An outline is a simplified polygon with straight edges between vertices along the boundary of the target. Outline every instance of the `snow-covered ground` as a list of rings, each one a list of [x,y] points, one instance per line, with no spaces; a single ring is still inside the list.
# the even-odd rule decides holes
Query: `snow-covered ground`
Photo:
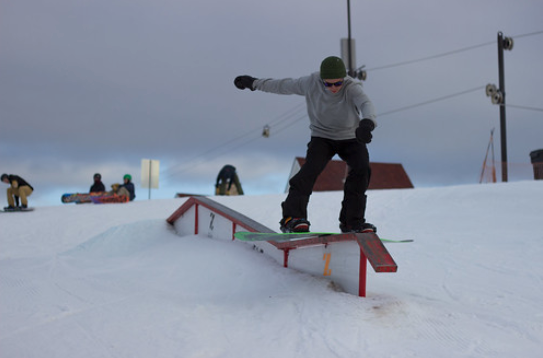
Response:
[[[370,191],[367,219],[378,226],[380,236],[393,239],[415,239],[413,244],[385,244],[400,268],[397,273],[375,273],[369,269],[366,299],[337,291],[325,280],[287,269],[243,243],[192,236],[180,238],[165,221],[185,199],[158,200],[109,205],[69,205],[58,207],[39,207],[31,213],[0,213],[0,356],[13,358],[168,357],[227,357],[231,358],[324,357],[541,357],[543,347],[543,181],[402,190]],[[219,197],[213,199],[270,227],[277,229],[283,195]],[[315,231],[337,231],[337,219],[342,193],[314,193],[310,203],[310,220]]]

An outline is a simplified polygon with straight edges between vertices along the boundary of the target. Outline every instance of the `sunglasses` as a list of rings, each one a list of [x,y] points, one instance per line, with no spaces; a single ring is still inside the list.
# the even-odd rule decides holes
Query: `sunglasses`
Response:
[[[331,83],[324,81],[323,82],[324,86],[327,87],[331,87],[333,86],[338,87],[342,85],[344,81],[341,80],[333,83]]]

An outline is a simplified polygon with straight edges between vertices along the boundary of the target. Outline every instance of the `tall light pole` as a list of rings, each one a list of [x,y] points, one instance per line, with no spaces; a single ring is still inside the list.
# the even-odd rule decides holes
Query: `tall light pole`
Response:
[[[351,28],[350,4],[350,0],[347,0],[347,7],[348,27],[348,72],[349,76],[353,76],[354,65],[352,62],[353,60],[352,55],[353,51],[352,47]]]
[[[351,21],[350,0],[347,0],[347,15],[348,31],[348,35],[347,39],[343,38],[341,40],[341,55],[343,59],[346,64],[347,70],[348,75],[354,78],[358,78],[360,80],[365,80],[367,76],[366,71],[362,70],[365,66],[363,66],[356,68],[355,44],[351,34]]]

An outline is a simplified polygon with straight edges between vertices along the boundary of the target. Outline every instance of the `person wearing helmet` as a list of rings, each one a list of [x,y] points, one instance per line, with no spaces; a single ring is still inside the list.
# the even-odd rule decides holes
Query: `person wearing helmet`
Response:
[[[106,191],[105,186],[102,182],[101,179],[101,174],[99,173],[95,173],[93,179],[94,179],[94,183],[93,184],[90,188],[89,192],[91,193],[104,192]]]
[[[7,193],[8,207],[3,208],[6,210],[15,210],[18,205],[19,199],[20,197],[21,203],[21,208],[25,210],[28,206],[28,202],[27,197],[31,195],[34,189],[31,185],[19,176],[11,174],[2,174],[0,180],[5,183],[11,186],[7,189]]]
[[[130,174],[127,174],[123,176],[124,184],[119,187],[119,193],[121,193],[125,191],[128,192],[129,200],[132,201],[136,198],[135,192],[135,188],[133,183],[131,182],[132,178]]]

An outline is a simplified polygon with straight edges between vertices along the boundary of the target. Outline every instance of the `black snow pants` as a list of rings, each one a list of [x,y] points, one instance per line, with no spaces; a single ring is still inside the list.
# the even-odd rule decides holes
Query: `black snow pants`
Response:
[[[305,163],[297,174],[289,180],[290,187],[288,196],[282,204],[283,217],[303,218],[307,219],[307,209],[309,198],[312,193],[315,182],[330,160],[337,154],[348,166],[348,172],[344,187],[344,196],[339,219],[341,223],[350,227],[355,227],[365,222],[366,197],[365,193],[368,187],[371,173],[369,162],[369,155],[365,143],[359,143],[356,139],[348,140],[334,140],[317,137],[312,137],[308,145]]]

